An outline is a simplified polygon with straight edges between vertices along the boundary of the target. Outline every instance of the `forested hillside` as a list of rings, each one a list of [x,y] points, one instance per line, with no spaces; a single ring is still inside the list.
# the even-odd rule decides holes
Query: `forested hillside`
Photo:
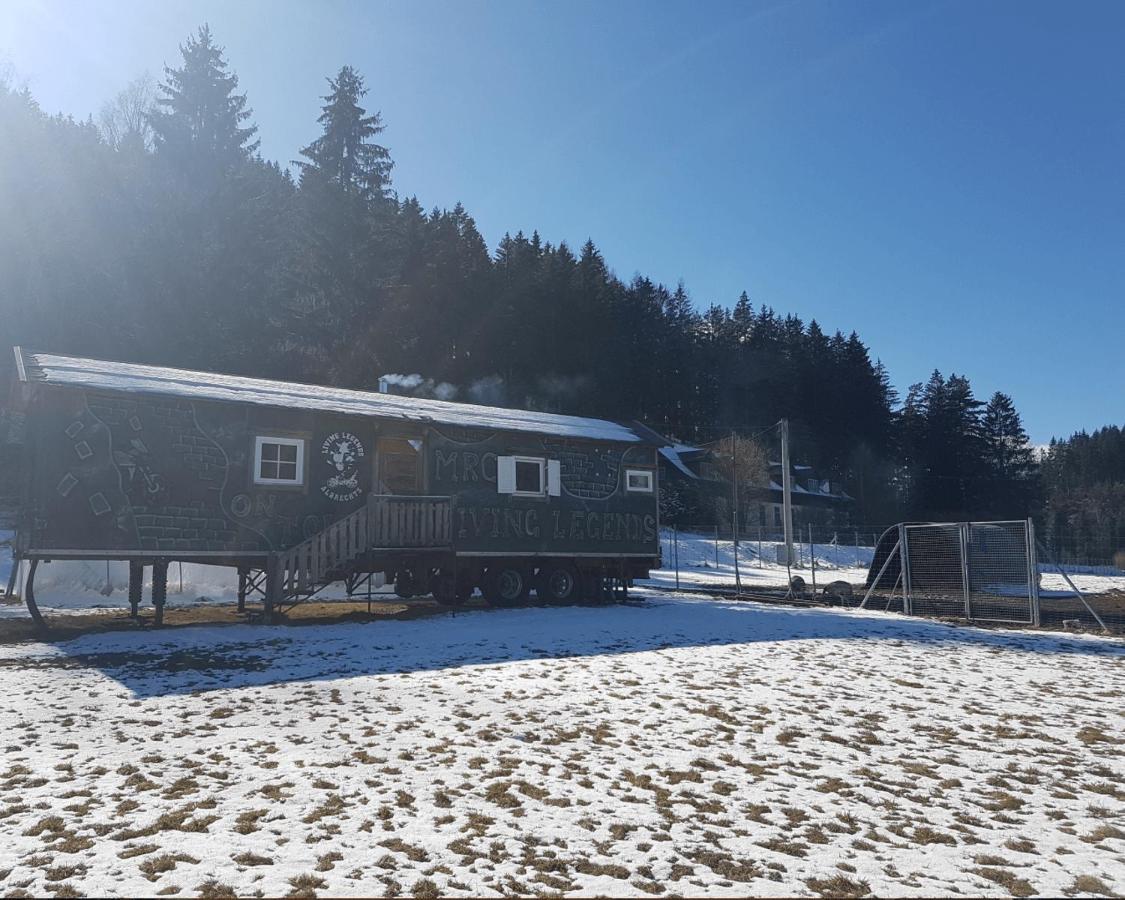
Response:
[[[1125,568],[1125,431],[1115,425],[1089,433],[1080,432],[1063,441],[1052,440],[1043,458],[1041,469],[1044,494],[1043,525],[1047,538],[1061,557],[1078,561],[1115,559],[1117,566]]]
[[[210,32],[204,27],[182,45],[180,60],[155,84],[140,78],[87,122],[50,114],[12,79],[0,86],[0,293],[4,342],[53,351],[372,389],[383,373],[420,374],[418,389],[441,397],[643,421],[686,441],[706,441],[731,430],[749,431],[785,416],[793,421],[794,455],[850,485],[866,522],[938,517],[1023,516],[1036,505],[1039,481],[1027,438],[1009,398],[998,393],[986,404],[975,399],[966,377],[935,375],[900,402],[885,370],[854,331],[828,329],[742,296],[700,306],[684,287],[617,277],[592,240],[577,248],[523,233],[507,234],[490,250],[465,208],[431,209],[395,190],[389,134],[359,73],[346,65],[328,79],[318,139],[279,163],[259,157],[251,105]]]

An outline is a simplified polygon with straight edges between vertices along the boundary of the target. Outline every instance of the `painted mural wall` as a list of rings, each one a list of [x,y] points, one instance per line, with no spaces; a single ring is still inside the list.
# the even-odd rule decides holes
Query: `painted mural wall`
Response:
[[[257,554],[292,547],[363,504],[372,489],[373,455],[380,426],[372,420],[306,411],[59,388],[43,392],[29,418],[28,439],[33,444],[32,547],[38,549],[104,551],[163,551],[171,555],[214,552]],[[657,555],[657,494],[625,491],[625,468],[653,468],[656,454],[652,447],[570,440],[464,428],[420,428],[416,436],[425,438],[426,493],[454,497],[454,547],[459,551],[483,553],[591,553]],[[297,437],[304,442],[306,477],[302,487],[256,485],[252,477],[255,436]],[[497,488],[497,460],[500,455],[525,455],[560,460],[560,496],[525,497],[500,494]],[[402,435],[402,428],[388,422],[382,433]]]
[[[439,426],[432,429],[427,444],[431,494],[457,496],[453,513],[454,543],[459,552],[531,552],[657,555],[657,493],[627,492],[624,485],[626,467],[653,468],[655,451],[651,447],[600,443]],[[498,493],[497,460],[500,455],[522,455],[560,460],[561,488],[559,496],[525,497]]]
[[[34,426],[33,546],[46,549],[134,549],[186,554],[195,551],[260,552],[292,546],[364,503],[370,488],[370,454],[374,443],[371,422],[306,412],[133,395],[53,390],[38,403]],[[252,476],[254,437],[260,434],[303,438],[308,474],[302,487],[254,485]]]

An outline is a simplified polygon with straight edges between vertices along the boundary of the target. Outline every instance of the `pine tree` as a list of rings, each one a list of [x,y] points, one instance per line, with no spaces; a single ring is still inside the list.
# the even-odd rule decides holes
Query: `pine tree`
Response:
[[[217,46],[207,24],[203,26],[180,47],[183,65],[179,68],[165,67],[166,81],[159,86],[163,95],[156,100],[159,110],[151,116],[151,123],[157,151],[197,175],[209,169],[225,170],[248,159],[260,145],[252,139],[258,127],[243,124],[251,115],[245,95],[236,93],[239,78],[228,71],[222,48]]]
[[[1036,466],[1034,452],[1011,398],[1004,393],[996,392],[985,407],[982,418],[985,463],[991,480],[988,500],[991,515],[1007,517],[1024,517],[1030,512]]]
[[[731,314],[731,319],[736,337],[739,343],[745,343],[749,340],[754,327],[755,319],[754,309],[747,294],[744,290],[740,295]]]
[[[993,475],[1002,479],[1028,479],[1034,469],[1034,454],[1020,417],[1010,397],[1004,393],[996,392],[989,401],[983,413],[982,425],[984,434],[986,459]]]
[[[346,192],[356,192],[368,199],[385,199],[390,193],[390,172],[393,166],[388,149],[374,142],[373,138],[385,130],[380,113],[368,116],[359,101],[368,93],[362,76],[350,66],[344,65],[335,78],[327,79],[331,89],[329,94],[324,96],[325,103],[318,121],[323,126],[323,134],[299,152],[308,162],[298,161],[303,177],[313,173],[320,174]]]

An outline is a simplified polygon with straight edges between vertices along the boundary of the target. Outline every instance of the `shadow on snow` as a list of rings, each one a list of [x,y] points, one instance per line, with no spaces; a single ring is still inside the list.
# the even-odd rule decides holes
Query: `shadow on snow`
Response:
[[[786,640],[890,641],[925,646],[966,645],[1040,654],[1074,654],[1125,658],[1125,643],[1105,639],[961,627],[885,614],[777,607],[754,603],[656,595],[642,603],[619,606],[466,611],[441,618],[303,627],[259,626],[189,627],[159,634],[114,633],[83,636],[61,644],[25,646],[25,652],[0,659],[0,667],[97,669],[142,698],[289,682],[319,681],[368,675],[397,674],[519,661],[593,656]]]

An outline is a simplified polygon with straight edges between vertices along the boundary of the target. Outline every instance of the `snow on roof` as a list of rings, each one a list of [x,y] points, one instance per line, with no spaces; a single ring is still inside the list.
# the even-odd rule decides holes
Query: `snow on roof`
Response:
[[[659,452],[676,468],[689,478],[696,479],[698,477],[683,461],[680,455],[680,451],[692,450],[693,448],[682,445],[677,445],[672,447],[661,447]]]
[[[153,366],[28,352],[16,347],[16,358],[21,380],[88,389],[163,395],[188,399],[249,403],[267,406],[302,409],[433,424],[440,424],[618,442],[639,442],[645,440],[627,425],[606,420],[416,398],[380,393]]]

